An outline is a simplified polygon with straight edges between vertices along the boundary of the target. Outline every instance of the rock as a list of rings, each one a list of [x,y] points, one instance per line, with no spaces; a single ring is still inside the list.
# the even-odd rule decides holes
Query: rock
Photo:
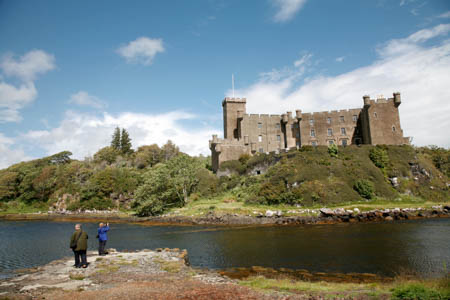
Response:
[[[389,216],[388,216],[384,219],[387,221],[393,221],[394,220],[393,217]]]
[[[335,213],[337,214],[341,214],[339,215],[344,214],[346,213],[345,209],[341,208],[337,208],[336,210],[335,208]]]
[[[335,212],[332,210],[327,208],[321,208],[320,210],[321,216],[326,216],[324,217],[331,216],[335,215]]]
[[[398,178],[397,177],[393,177],[388,179],[390,180],[390,181],[393,187],[397,187],[399,186],[398,182]]]
[[[277,216],[280,217],[282,216],[282,211],[280,210],[279,209],[276,213]]]
[[[270,217],[274,216],[276,212],[271,210],[267,210],[265,214],[267,216],[265,217]]]
[[[360,213],[360,210],[358,208],[354,208],[353,211],[356,213]]]

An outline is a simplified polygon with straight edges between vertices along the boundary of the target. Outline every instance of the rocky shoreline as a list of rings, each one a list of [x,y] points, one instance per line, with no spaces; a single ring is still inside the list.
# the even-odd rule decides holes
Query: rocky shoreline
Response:
[[[227,225],[231,226],[254,225],[291,225],[314,224],[360,223],[363,222],[377,222],[420,219],[423,218],[446,218],[450,217],[450,205],[439,205],[434,206],[430,209],[416,208],[407,208],[379,209],[361,212],[357,207],[352,210],[346,210],[342,208],[333,209],[325,208],[313,210],[309,210],[288,211],[291,215],[285,216],[279,211],[275,211],[267,210],[265,214],[259,213],[252,215],[229,214],[229,213],[222,214],[211,211],[204,215],[200,216],[186,216],[168,215],[149,217],[138,217],[126,215],[121,215],[116,212],[103,211],[89,212],[79,212],[75,213],[67,211],[61,212],[24,214],[10,214],[0,215],[0,220],[33,220],[66,221],[72,222],[79,221],[95,222],[99,220],[108,220],[109,222],[132,223],[138,223],[144,225]],[[300,214],[306,212],[311,215],[304,216]],[[297,212],[299,215],[292,215],[292,212]]]
[[[300,280],[308,282],[370,283],[377,282],[381,283],[392,282],[392,278],[381,277],[374,274],[348,273],[350,274],[311,272],[305,270],[275,269],[254,266],[250,268],[236,268],[219,271],[193,268],[189,266],[188,254],[186,250],[164,248],[154,250],[126,251],[120,252],[110,249],[108,256],[98,256],[93,250],[88,253],[89,266],[85,269],[78,269],[73,267],[73,258],[65,258],[53,261],[43,266],[17,271],[15,276],[11,278],[0,280],[0,299],[96,299],[100,297],[106,299],[322,299],[323,294],[312,294],[305,292],[285,294],[275,290],[264,293],[241,285],[239,280],[254,276],[262,276],[266,278],[283,278],[293,281]]]

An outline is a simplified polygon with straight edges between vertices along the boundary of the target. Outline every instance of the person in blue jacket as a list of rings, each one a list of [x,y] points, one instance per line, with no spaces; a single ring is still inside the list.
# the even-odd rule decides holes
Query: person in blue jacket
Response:
[[[106,225],[100,222],[98,230],[98,234],[97,236],[99,240],[99,246],[98,251],[100,256],[101,255],[102,256],[107,254],[107,252],[105,252],[105,248],[107,240],[108,240],[107,233],[109,230],[109,223],[106,223]]]

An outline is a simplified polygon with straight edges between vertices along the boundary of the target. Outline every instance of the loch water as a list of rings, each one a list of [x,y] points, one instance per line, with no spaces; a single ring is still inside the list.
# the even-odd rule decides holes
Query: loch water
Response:
[[[205,267],[215,269],[258,266],[277,268],[305,269],[316,272],[373,273],[385,276],[393,276],[397,274],[412,273],[427,277],[440,276],[450,271],[450,219],[428,219],[379,223],[320,225],[251,227],[205,226],[146,226],[134,224],[111,224],[107,246],[121,250],[131,250],[165,248],[188,249],[190,264],[195,267]],[[69,248],[69,239],[75,223],[43,221],[0,221],[0,278],[13,276],[14,270],[42,265],[59,258],[71,256],[72,252]],[[89,233],[89,250],[96,250],[97,244],[96,235],[97,223],[82,223],[83,229]]]

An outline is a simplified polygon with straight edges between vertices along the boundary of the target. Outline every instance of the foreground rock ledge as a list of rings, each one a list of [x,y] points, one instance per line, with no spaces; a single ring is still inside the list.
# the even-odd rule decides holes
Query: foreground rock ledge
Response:
[[[16,277],[0,281],[0,299],[286,299],[285,295],[274,293],[268,295],[238,285],[231,279],[220,275],[216,272],[207,270],[196,270],[189,266],[186,250],[172,249],[143,250],[136,252],[117,252],[112,249],[107,256],[99,256],[92,252],[88,253],[89,266],[85,269],[73,268],[73,258],[61,259],[40,267],[24,270]]]

